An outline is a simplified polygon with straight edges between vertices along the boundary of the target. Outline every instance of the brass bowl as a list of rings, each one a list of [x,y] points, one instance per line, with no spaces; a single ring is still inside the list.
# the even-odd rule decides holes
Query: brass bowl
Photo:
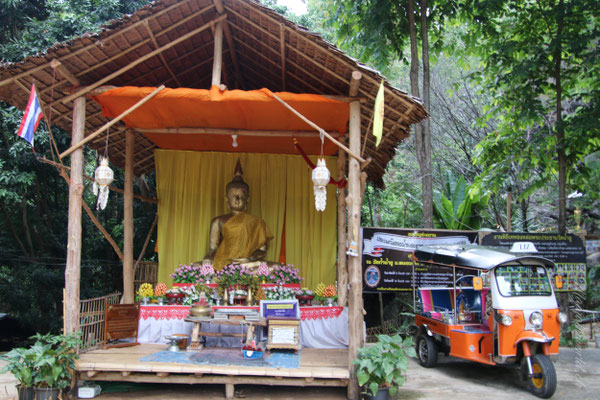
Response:
[[[211,307],[209,306],[204,306],[194,305],[196,306],[191,306],[189,311],[192,316],[209,316],[211,312]]]

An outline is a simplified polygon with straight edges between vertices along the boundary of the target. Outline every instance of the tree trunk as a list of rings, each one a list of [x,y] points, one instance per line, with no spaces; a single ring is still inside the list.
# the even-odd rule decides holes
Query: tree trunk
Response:
[[[422,153],[422,161],[419,162],[422,176],[422,196],[423,202],[424,228],[433,228],[433,202],[431,156],[432,151],[431,146],[430,119],[427,118],[422,121],[422,139],[421,144],[422,148],[417,151]],[[423,71],[423,100],[425,109],[429,114],[430,108],[430,72],[428,35],[427,14],[427,0],[420,0],[421,16],[421,31],[422,49]]]
[[[529,232],[528,223],[528,219],[527,214],[528,206],[527,201],[524,199],[520,201],[520,205],[522,218],[522,228],[523,232]]]
[[[558,170],[559,174],[558,179],[559,192],[558,205],[559,212],[558,223],[558,230],[560,234],[566,234],[566,168],[565,137],[564,127],[562,117],[562,92],[561,73],[562,51],[562,34],[564,19],[564,7],[563,0],[560,0],[558,7],[559,7],[555,48],[555,70],[556,92],[556,134],[557,142]]]

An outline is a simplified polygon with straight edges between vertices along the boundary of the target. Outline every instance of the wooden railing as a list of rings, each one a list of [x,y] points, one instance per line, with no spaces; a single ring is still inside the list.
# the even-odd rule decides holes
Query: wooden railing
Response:
[[[80,329],[82,333],[82,344],[80,348],[80,352],[84,352],[93,349],[101,347],[104,342],[105,304],[118,304],[122,293],[116,292],[105,296],[84,300],[80,300]]]

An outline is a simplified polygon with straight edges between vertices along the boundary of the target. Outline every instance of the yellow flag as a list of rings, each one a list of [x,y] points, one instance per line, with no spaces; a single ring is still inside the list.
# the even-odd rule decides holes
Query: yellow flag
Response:
[[[373,129],[372,133],[376,138],[376,148],[379,145],[382,137],[383,122],[384,114],[384,81],[382,80],[381,84],[376,97],[374,106]]]

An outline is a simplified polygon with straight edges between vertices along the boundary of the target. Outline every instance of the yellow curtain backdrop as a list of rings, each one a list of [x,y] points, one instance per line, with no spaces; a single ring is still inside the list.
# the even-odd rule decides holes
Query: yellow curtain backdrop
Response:
[[[311,169],[300,156],[290,156],[287,166],[286,215],[286,261],[299,267],[301,276],[305,278],[303,286],[314,288],[319,282],[332,283],[336,280],[337,226],[337,216],[336,187],[332,185],[327,185],[327,205],[324,212],[316,212]],[[326,163],[330,172],[336,171],[337,167],[336,157],[326,157]],[[316,164],[316,157],[310,157],[314,164]]]
[[[244,179],[250,187],[249,213],[263,218],[273,233],[275,238],[270,242],[266,259],[278,261],[280,252],[283,224],[286,219],[286,250],[287,262],[298,267],[310,287],[321,281],[332,283],[335,279],[336,234],[335,187],[328,187],[328,206],[323,216],[315,210],[310,169],[300,156],[271,154],[225,153],[163,150],[157,149],[155,155],[159,220],[158,224],[159,282],[171,282],[170,274],[181,264],[187,264],[201,260],[207,251],[210,220],[215,217],[229,212],[225,196],[225,186],[232,178],[238,157],[244,170]],[[335,158],[329,156],[328,163],[331,172],[335,170]],[[301,207],[301,212],[293,209],[297,206]],[[294,199],[291,204],[286,198]]]

